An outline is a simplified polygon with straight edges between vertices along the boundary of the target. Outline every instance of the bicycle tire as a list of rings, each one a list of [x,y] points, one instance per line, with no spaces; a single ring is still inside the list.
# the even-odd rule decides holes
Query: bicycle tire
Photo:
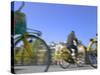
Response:
[[[46,66],[43,71],[46,72],[47,72],[51,63],[51,54],[50,49],[44,40],[43,41],[40,37],[33,35],[27,35],[27,37],[29,37],[37,39],[42,42],[42,43],[45,47],[47,51],[47,57],[46,55],[47,59]],[[16,42],[15,40],[15,48],[16,46],[22,39],[23,38],[18,38]],[[41,70],[41,72],[42,72],[42,71]]]
[[[87,58],[89,63],[93,68],[97,68],[97,57],[93,52],[89,52],[88,54],[87,52]]]
[[[68,48],[65,48],[65,51],[64,50],[61,54],[62,59],[61,57],[61,63],[59,63],[60,67],[64,69],[68,68],[71,64],[71,56],[68,50],[66,50]]]
[[[70,63],[64,60],[63,58],[62,63],[59,63],[60,67],[64,69],[69,68],[70,65],[72,65]],[[64,64],[64,63],[66,63]],[[65,64],[67,64],[65,65]]]

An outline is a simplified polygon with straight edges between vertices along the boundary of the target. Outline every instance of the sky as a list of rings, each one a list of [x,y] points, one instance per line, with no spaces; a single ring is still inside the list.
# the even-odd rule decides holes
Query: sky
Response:
[[[77,38],[82,41],[83,44],[87,46],[88,43],[90,38],[96,37],[97,29],[97,7],[95,6],[84,6],[76,5],[60,4],[43,3],[26,2],[25,1],[25,6],[23,7],[22,12],[25,13],[27,22],[27,27],[33,29],[38,30],[42,32],[42,36],[41,38],[45,40],[48,43],[53,41],[56,42],[61,42],[66,41],[68,35],[72,30],[75,31],[76,35]],[[21,4],[21,2],[15,2],[14,8],[15,12],[19,7]]]

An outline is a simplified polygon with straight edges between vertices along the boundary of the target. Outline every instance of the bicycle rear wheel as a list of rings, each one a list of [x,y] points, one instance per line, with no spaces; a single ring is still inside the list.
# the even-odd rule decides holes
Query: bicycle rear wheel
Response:
[[[15,72],[18,72],[16,70],[19,66],[19,68],[22,67],[24,68],[22,69],[27,69],[29,71],[30,70],[32,72],[47,72],[50,65],[51,59],[51,54],[49,53],[51,53],[49,48],[45,42],[45,41],[38,37],[34,35],[27,35],[27,40],[30,44],[32,48],[32,51],[30,51],[27,49],[25,49],[24,44],[22,40],[24,38],[20,38],[16,40],[18,41],[15,41],[14,54],[14,64]]]

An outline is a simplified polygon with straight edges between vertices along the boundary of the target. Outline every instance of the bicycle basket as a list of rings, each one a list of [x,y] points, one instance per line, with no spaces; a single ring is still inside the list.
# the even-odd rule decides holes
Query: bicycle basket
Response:
[[[22,34],[26,32],[26,21],[25,14],[21,12],[16,11],[14,14],[14,20],[15,30],[15,34]]]

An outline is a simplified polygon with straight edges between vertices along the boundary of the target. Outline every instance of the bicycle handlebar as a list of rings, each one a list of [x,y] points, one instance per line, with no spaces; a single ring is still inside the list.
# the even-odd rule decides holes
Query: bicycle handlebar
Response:
[[[33,31],[28,33],[32,33],[37,35],[40,36],[42,35],[42,32],[34,29],[28,28],[26,29],[28,30],[30,30]]]
[[[24,1],[23,1],[21,6],[19,7],[17,11],[19,11],[20,12],[24,6],[25,5]]]

